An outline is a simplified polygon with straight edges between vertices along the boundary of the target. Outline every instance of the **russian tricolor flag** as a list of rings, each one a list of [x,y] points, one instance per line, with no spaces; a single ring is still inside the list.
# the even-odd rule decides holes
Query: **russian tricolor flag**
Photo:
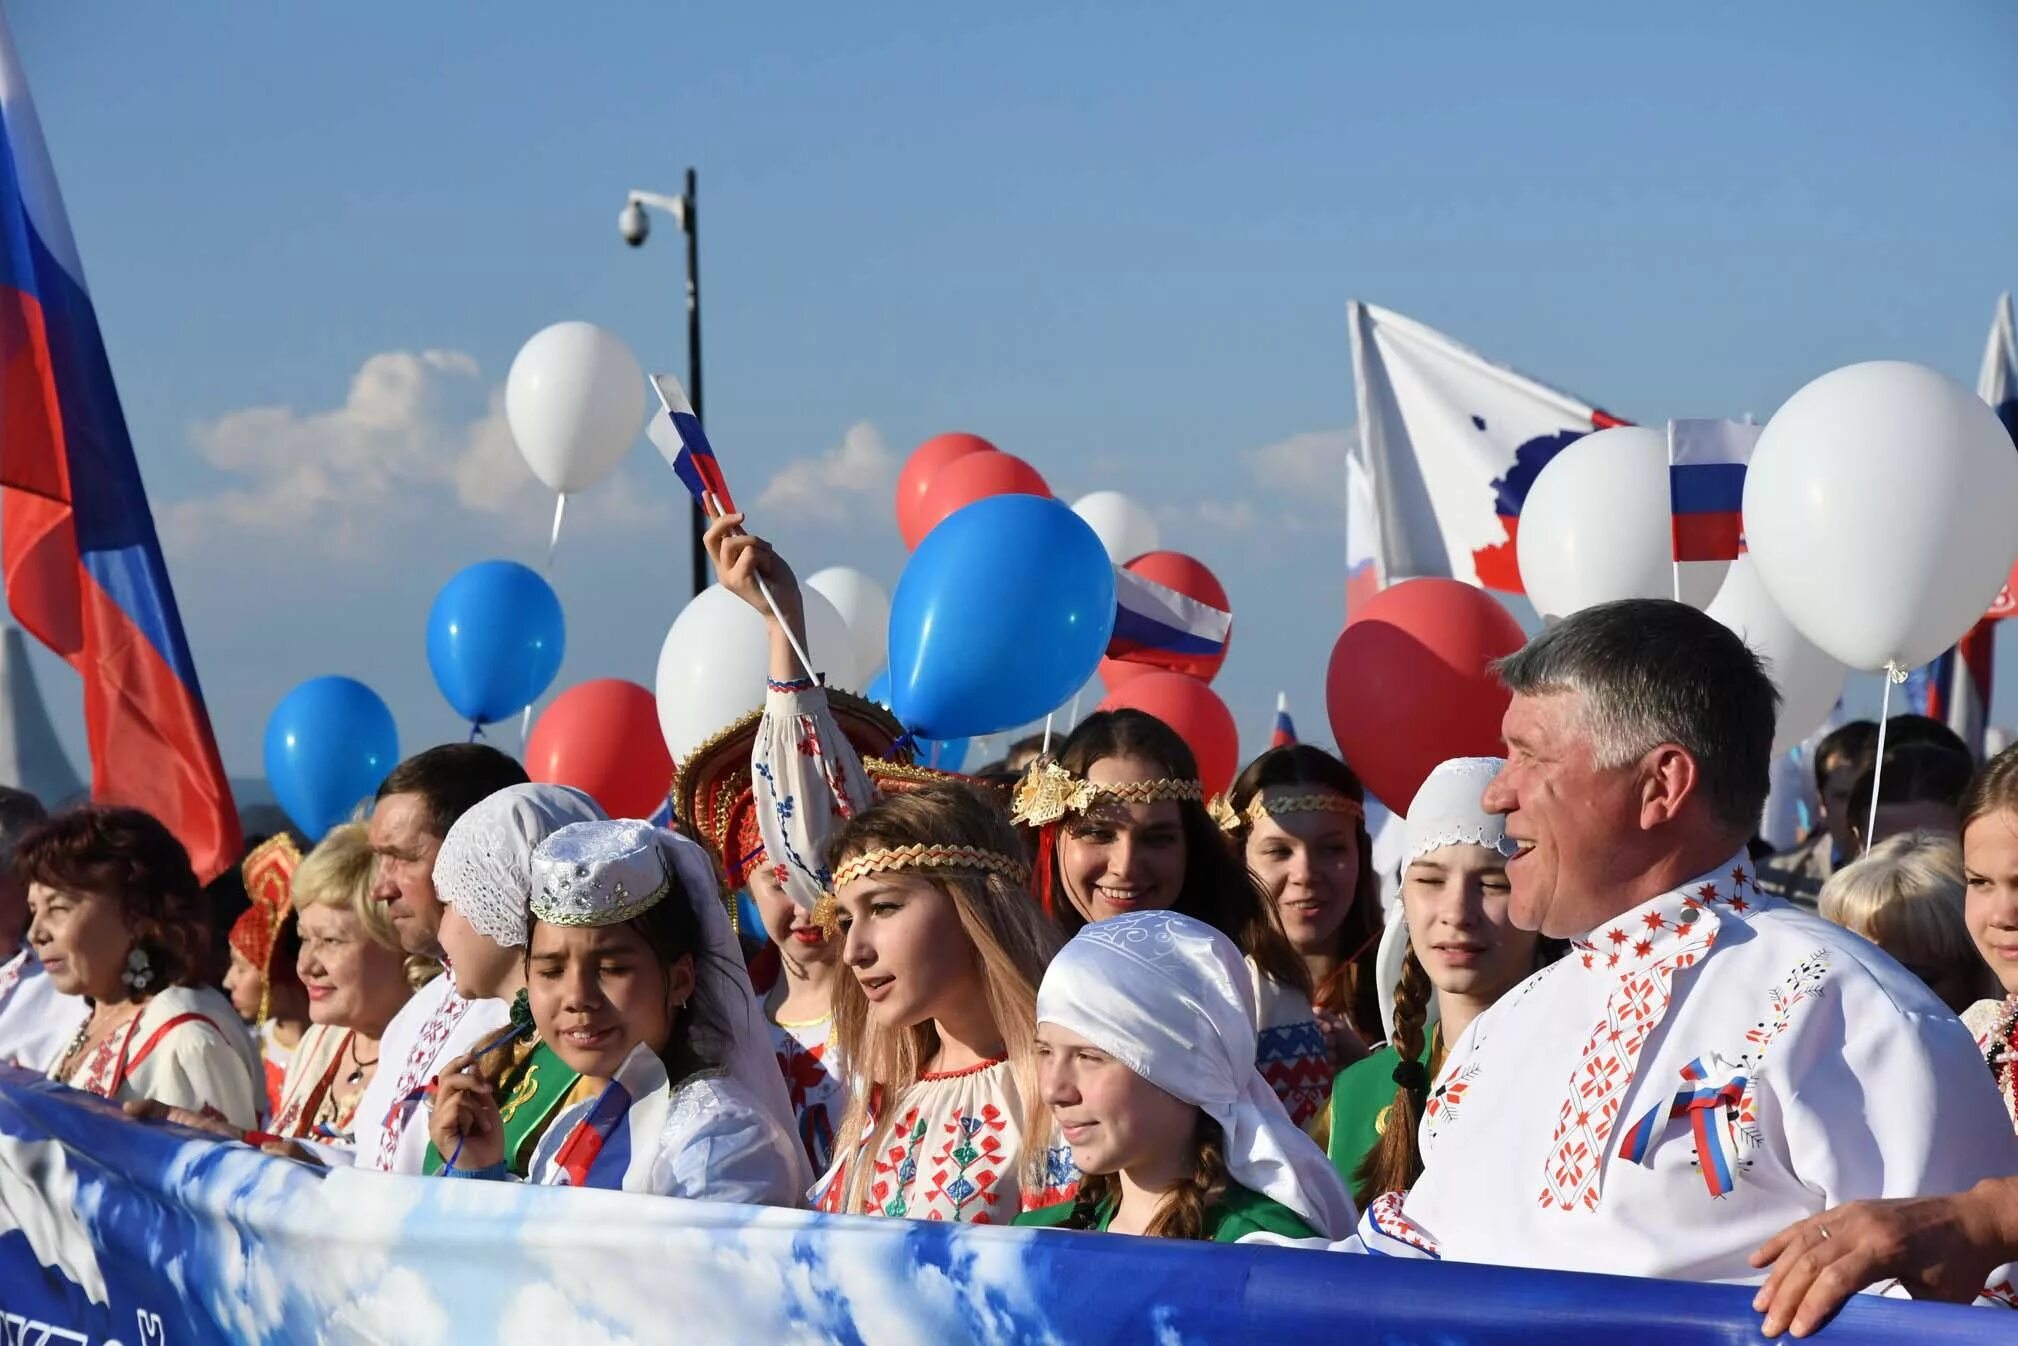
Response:
[[[1292,719],[1288,711],[1286,693],[1279,693],[1271,739],[1271,749],[1295,745],[1298,741]]]
[[[10,608],[20,624],[82,674],[94,800],[140,807],[161,819],[183,843],[205,881],[239,862],[242,837],[84,277],[32,102],[4,17],[0,17],[0,261],[0,562]]]
[[[1190,659],[1216,654],[1224,648],[1230,635],[1231,614],[1121,567],[1115,567],[1117,613],[1107,652],[1108,658],[1168,667]]]
[[[1676,562],[1735,560],[1743,550],[1742,505],[1747,464],[1763,427],[1730,421],[1697,419],[1669,422],[1669,443],[1673,557]]]
[[[680,383],[671,375],[655,374],[650,378],[662,404],[662,411],[652,417],[646,433],[705,512],[712,516],[717,510],[706,498],[712,494],[722,513],[737,512],[720,465]]]

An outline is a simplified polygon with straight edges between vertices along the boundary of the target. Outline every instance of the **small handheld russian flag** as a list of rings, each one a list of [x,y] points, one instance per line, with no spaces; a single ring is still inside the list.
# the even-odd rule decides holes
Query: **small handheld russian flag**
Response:
[[[737,513],[720,465],[680,383],[671,375],[655,374],[650,377],[663,409],[652,417],[646,433],[705,512],[713,516],[717,503],[722,513]]]
[[[1271,740],[1271,749],[1295,745],[1298,741],[1292,719],[1288,711],[1286,693],[1279,692]]]
[[[1747,465],[1763,427],[1728,420],[1696,419],[1669,422],[1669,445],[1673,556],[1675,562],[1735,560],[1743,550],[1742,506]]]
[[[1179,667],[1184,659],[1214,655],[1224,648],[1230,635],[1231,614],[1122,567],[1115,566],[1117,615],[1106,657],[1165,667]]]

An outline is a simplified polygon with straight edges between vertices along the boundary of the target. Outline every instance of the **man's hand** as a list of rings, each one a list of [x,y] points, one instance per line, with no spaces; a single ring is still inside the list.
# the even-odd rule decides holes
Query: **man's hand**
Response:
[[[1754,1299],[1754,1308],[1764,1313],[1763,1332],[1769,1338],[1788,1331],[1797,1338],[1813,1333],[1853,1294],[1874,1283],[1896,1278],[1917,1298],[1966,1303],[1979,1296],[1991,1271],[2018,1255],[2018,1178],[1985,1181],[1967,1192],[1949,1196],[1855,1202],[1803,1220],[1776,1235],[1751,1256],[1754,1267],[1772,1266],[1771,1274]]]

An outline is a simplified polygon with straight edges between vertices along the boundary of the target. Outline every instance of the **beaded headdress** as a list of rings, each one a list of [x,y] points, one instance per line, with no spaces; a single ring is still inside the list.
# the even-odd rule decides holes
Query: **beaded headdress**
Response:
[[[1265,787],[1256,793],[1244,809],[1236,811],[1227,795],[1215,796],[1207,807],[1223,831],[1234,832],[1265,817],[1280,817],[1304,813],[1331,813],[1353,818],[1364,818],[1365,810],[1361,803],[1336,790]]]
[[[831,936],[838,929],[838,913],[834,890],[868,875],[889,872],[918,872],[939,873],[974,872],[998,875],[1017,885],[1028,883],[1030,867],[1022,858],[978,846],[912,844],[872,850],[851,857],[836,867],[832,877],[832,888],[820,898],[812,913],[812,920]]]
[[[534,883],[530,906],[535,919],[550,925],[576,927],[603,927],[626,922],[652,909],[671,892],[675,882],[661,846],[662,831],[641,820],[577,822],[550,833],[535,849],[530,866]]]
[[[1166,779],[1098,784],[1081,777],[1053,759],[1040,758],[1033,762],[1016,786],[1012,796],[1011,820],[1020,825],[1040,827],[1055,823],[1070,813],[1082,814],[1104,800],[1138,805],[1172,801],[1203,801],[1204,789],[1197,779]]]
[[[259,845],[245,858],[241,870],[250,905],[236,920],[228,933],[228,944],[257,969],[262,979],[260,1022],[267,1018],[270,995],[269,968],[283,925],[292,917],[291,878],[302,857],[292,839],[283,833]]]

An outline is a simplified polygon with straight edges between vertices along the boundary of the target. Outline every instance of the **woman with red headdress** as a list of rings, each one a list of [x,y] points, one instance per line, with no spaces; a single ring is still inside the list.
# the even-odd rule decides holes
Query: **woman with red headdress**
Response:
[[[293,918],[291,878],[302,857],[289,836],[281,833],[251,850],[241,867],[249,904],[229,930],[230,967],[222,984],[234,1008],[253,1031],[261,1052],[265,1097],[261,1120],[263,1125],[279,1112],[288,1069],[309,1026],[308,995],[296,968],[301,943]]]

